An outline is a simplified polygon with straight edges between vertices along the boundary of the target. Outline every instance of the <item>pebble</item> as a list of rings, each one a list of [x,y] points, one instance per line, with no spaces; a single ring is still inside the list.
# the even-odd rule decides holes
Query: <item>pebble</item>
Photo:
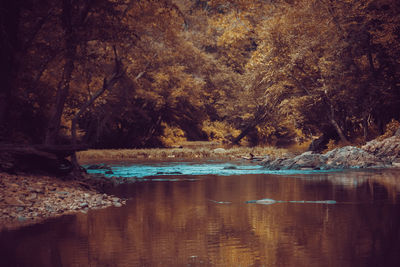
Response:
[[[67,212],[81,212],[85,213],[90,209],[97,209],[111,206],[120,207],[125,203],[120,198],[110,195],[97,193],[95,190],[90,190],[86,187],[82,187],[79,182],[73,180],[68,181],[64,181],[54,177],[26,175],[15,175],[0,173],[0,204],[2,207],[0,214],[0,232],[3,227],[7,227],[15,228],[22,224],[37,222],[49,217],[58,216]]]
[[[17,221],[23,222],[27,220],[28,219],[23,216],[19,216],[17,219],[19,220]]]
[[[31,193],[27,198],[26,196],[26,200],[31,201],[35,200],[37,197],[37,193]]]

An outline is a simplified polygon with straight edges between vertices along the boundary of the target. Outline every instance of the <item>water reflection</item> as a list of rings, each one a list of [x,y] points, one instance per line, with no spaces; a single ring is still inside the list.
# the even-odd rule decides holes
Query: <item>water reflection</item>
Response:
[[[259,175],[195,177],[199,180],[174,182],[162,181],[139,183],[115,189],[115,193],[132,198],[125,207],[100,210],[74,216],[70,216],[14,231],[0,233],[1,258],[3,266],[375,266],[398,266],[400,262],[400,222],[399,187],[400,171],[386,170],[378,172],[348,172],[328,174],[286,176]],[[312,201],[329,199],[336,200],[337,204],[329,205],[314,203],[303,204],[286,202],[269,205],[246,204],[245,201],[263,198]],[[213,201],[232,202],[229,204],[220,204]]]

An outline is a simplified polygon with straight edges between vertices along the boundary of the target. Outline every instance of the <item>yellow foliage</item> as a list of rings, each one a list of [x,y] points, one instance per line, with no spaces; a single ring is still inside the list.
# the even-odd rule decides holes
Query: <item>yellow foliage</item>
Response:
[[[240,134],[240,130],[239,130],[235,128],[231,125],[226,122],[218,121],[214,121],[212,122],[208,120],[207,120],[203,122],[202,129],[207,135],[209,138],[209,140],[221,142],[227,141],[231,138],[238,136]]]
[[[165,146],[168,147],[176,146],[183,142],[186,142],[187,140],[185,136],[185,134],[183,130],[177,127],[168,125],[169,124],[163,123],[162,122],[162,126],[164,127],[164,132],[160,139]]]
[[[394,119],[392,119],[385,127],[385,133],[379,137],[378,136],[378,140],[382,140],[386,138],[388,138],[394,135],[397,129],[399,129],[400,125],[400,122]]]
[[[275,127],[271,126],[257,126],[256,128],[258,137],[259,139],[263,143],[266,143],[266,141],[274,143],[276,138],[274,135],[277,131]],[[264,142],[263,141],[264,139]]]
[[[336,141],[332,139],[330,139],[327,145],[327,148],[322,152],[325,153],[336,148],[339,148],[349,145],[348,143],[345,143],[341,141]]]
[[[337,147],[336,141],[332,139],[330,139],[327,145],[327,147],[326,151],[328,151],[332,150]]]

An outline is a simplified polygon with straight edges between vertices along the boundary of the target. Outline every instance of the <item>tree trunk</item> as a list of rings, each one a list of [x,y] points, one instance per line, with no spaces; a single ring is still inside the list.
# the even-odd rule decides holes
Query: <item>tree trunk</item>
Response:
[[[79,110],[76,114],[72,120],[71,125],[71,134],[72,144],[75,148],[77,142],[76,133],[76,126],[78,120],[83,114],[95,101],[97,99],[107,90],[111,90],[112,88],[123,75],[122,63],[118,57],[117,52],[115,46],[114,47],[115,61],[115,65],[113,74],[108,78],[104,78],[103,85],[99,90],[95,92],[92,96],[87,102],[83,103]],[[74,167],[74,170],[79,170],[80,168],[76,158],[76,153],[71,154],[71,161]]]
[[[253,130],[256,125],[252,124],[247,126],[246,126],[237,137],[232,140],[233,145],[234,144],[238,144],[241,140],[242,139]]]
[[[45,143],[47,145],[51,145],[56,143],[57,141],[62,116],[65,104],[67,98],[69,93],[70,83],[72,75],[74,68],[74,63],[76,55],[76,51],[77,45],[72,22],[72,3],[68,0],[63,0],[62,3],[63,7],[62,14],[62,22],[63,28],[65,32],[64,39],[65,37],[65,46],[66,52],[65,56],[66,60],[61,80],[57,89],[55,104],[52,108],[50,118],[47,129],[46,128]]]
[[[84,25],[87,16],[91,7],[92,1],[86,1],[83,5],[80,11],[74,11],[72,0],[62,0],[62,25],[64,30],[65,46],[66,51],[64,68],[61,80],[57,89],[55,104],[52,109],[48,126],[46,130],[45,139],[44,143],[48,145],[56,144],[59,132],[61,120],[66,100],[69,93],[70,85],[77,51],[78,39],[77,32],[80,26]]]
[[[9,109],[12,105],[11,100],[12,92],[15,88],[14,87],[15,78],[17,71],[16,56],[19,46],[18,34],[20,11],[20,4],[16,1],[1,1],[0,8],[0,59],[0,74],[2,78],[2,83],[0,93],[0,127],[4,127],[8,116]]]
[[[336,131],[340,138],[342,142],[346,144],[349,143],[347,139],[342,130],[337,122],[334,117],[334,109],[332,105],[329,105],[330,109],[330,117],[329,115],[330,122]]]
[[[255,115],[255,117],[241,132],[237,137],[232,140],[233,145],[234,144],[238,144],[240,141],[242,139],[252,131],[255,127],[261,123],[266,120],[266,119],[269,114],[266,106],[260,106],[257,111]]]
[[[363,136],[365,141],[368,141],[368,134],[369,136],[368,127],[368,115],[365,115],[364,114],[362,123],[363,127]]]

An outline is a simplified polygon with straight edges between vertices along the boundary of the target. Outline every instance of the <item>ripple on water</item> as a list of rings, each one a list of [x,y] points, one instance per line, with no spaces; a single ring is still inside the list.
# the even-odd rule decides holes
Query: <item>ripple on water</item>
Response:
[[[306,174],[317,173],[332,172],[332,170],[328,171],[324,170],[271,170],[265,169],[262,165],[244,164],[242,162],[232,163],[209,163],[181,162],[165,162],[163,163],[141,164],[136,163],[134,164],[116,164],[110,165],[112,172],[106,173],[108,171],[104,169],[94,169],[96,170],[87,169],[88,173],[97,173],[105,175],[107,177],[132,177],[141,178],[149,176],[188,175],[217,175],[224,176],[250,174],[280,174],[284,175],[299,174]]]

